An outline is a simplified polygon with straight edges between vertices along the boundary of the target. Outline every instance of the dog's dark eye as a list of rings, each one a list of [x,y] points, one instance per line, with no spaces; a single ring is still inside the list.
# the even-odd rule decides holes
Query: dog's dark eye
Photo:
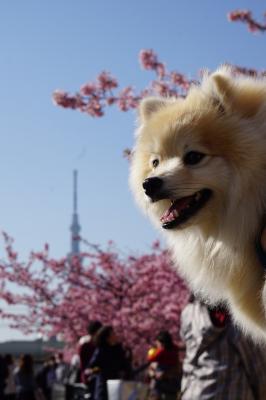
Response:
[[[152,162],[153,167],[156,168],[159,164],[159,160],[158,159],[154,159]]]
[[[189,165],[195,165],[199,163],[205,156],[205,154],[200,152],[195,151],[191,151],[186,154],[185,155],[183,159],[184,164]]]

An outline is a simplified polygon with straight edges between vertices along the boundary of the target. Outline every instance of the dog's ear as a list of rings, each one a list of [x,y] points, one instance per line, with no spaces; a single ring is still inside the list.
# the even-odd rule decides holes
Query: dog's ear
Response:
[[[226,113],[226,112],[231,105],[231,87],[229,79],[223,75],[217,73],[217,74],[212,75],[212,81],[214,85],[214,91],[212,99],[213,104],[217,109],[217,110],[221,115]]]
[[[265,91],[262,91],[257,82],[250,79],[242,78],[234,78],[231,76],[227,76],[219,72],[212,75],[212,79],[214,83],[216,91],[215,101],[218,105],[218,111],[222,110],[224,114],[230,112],[235,112],[239,113],[242,117],[249,118],[255,115],[265,98]]]
[[[154,113],[168,104],[173,101],[164,98],[158,97],[148,97],[143,99],[140,103],[139,108],[138,107],[139,113],[140,121],[143,122],[147,121],[151,116]]]
[[[220,96],[225,100],[226,100],[231,97],[232,91],[232,85],[229,78],[221,74],[217,73],[212,76],[213,81],[216,87],[216,89]]]

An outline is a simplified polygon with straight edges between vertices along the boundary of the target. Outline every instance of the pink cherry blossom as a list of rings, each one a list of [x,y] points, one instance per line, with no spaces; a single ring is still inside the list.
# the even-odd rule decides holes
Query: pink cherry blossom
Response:
[[[23,312],[0,310],[1,318],[6,318],[11,326],[26,333],[40,332],[46,335],[61,335],[70,348],[74,350],[79,337],[85,333],[88,322],[92,319],[99,319],[105,324],[112,324],[123,343],[132,349],[135,362],[141,362],[145,359],[146,351],[153,342],[155,336],[161,329],[167,329],[173,334],[175,339],[179,341],[180,313],[188,298],[188,291],[184,283],[173,268],[169,255],[160,245],[158,241],[154,243],[150,252],[140,255],[130,254],[126,256],[121,254],[112,241],[106,250],[101,249],[99,245],[92,245],[83,240],[88,250],[82,253],[81,257],[65,258],[57,260],[53,259],[49,256],[49,246],[45,245],[43,251],[32,252],[26,262],[21,261],[13,248],[13,240],[5,233],[4,240],[8,262],[0,262],[1,289],[0,298],[10,305],[23,305]],[[19,291],[10,290],[10,286],[15,284]]]
[[[81,111],[86,113],[93,117],[102,117],[105,113],[105,108],[116,104],[120,111],[126,112],[137,107],[140,100],[145,97],[150,95],[185,97],[189,89],[192,84],[197,84],[199,78],[190,79],[184,74],[177,70],[169,71],[164,62],[160,61],[158,56],[153,49],[142,49],[139,54],[139,61],[143,70],[152,72],[156,77],[152,80],[138,93],[133,90],[132,85],[128,85],[117,93],[113,92],[119,89],[119,81],[108,72],[104,71],[97,76],[94,82],[89,82],[82,85],[79,92],[74,95],[69,94],[65,91],[57,90],[53,93],[53,100],[56,105],[63,107]],[[228,13],[228,20],[232,22],[239,21],[246,24],[251,32],[264,32],[266,29],[266,23],[259,23],[253,17],[251,11],[247,10],[236,10]],[[265,75],[265,71],[258,71],[254,69],[245,67],[233,66],[236,73],[248,75]],[[198,76],[203,75],[200,69]]]
[[[80,91],[81,95],[85,96],[89,96],[94,94],[96,92],[97,88],[96,84],[94,83],[87,83],[83,85],[80,89]]]
[[[69,94],[65,92],[60,90],[56,90],[53,94],[53,100],[55,104],[65,108],[77,109],[83,106],[83,101],[81,96],[79,95],[69,95]]]
[[[157,68],[158,63],[158,59],[156,54],[153,49],[150,49],[146,50],[141,50],[139,54],[139,60],[142,67],[147,70],[153,70]]]
[[[253,32],[265,32],[266,30],[266,23],[260,23],[255,20],[252,15],[251,11],[247,10],[237,10],[230,12],[228,15],[228,20],[232,22],[240,21],[241,22],[247,24],[249,31]],[[266,15],[264,13],[264,20]]]
[[[100,89],[104,91],[106,91],[117,88],[118,86],[117,80],[108,73],[109,72],[104,71],[102,72],[101,72],[97,78],[98,84]]]
[[[139,102],[143,97],[154,94],[165,96],[184,96],[186,93],[191,83],[184,75],[178,72],[168,72],[165,64],[159,61],[158,57],[153,50],[142,50],[139,57],[141,65],[143,69],[152,71],[156,77],[146,88],[140,91],[140,93],[136,93],[131,85],[124,87],[116,95],[113,90],[118,90],[119,86],[118,80],[109,73],[104,71],[99,74],[94,82],[88,82],[81,86],[80,90],[77,94],[72,95],[60,90],[55,91],[53,95],[53,100],[55,104],[64,108],[76,109],[86,113],[93,117],[100,117],[104,115],[106,107],[116,104],[120,111],[128,111],[137,107]]]
[[[121,111],[127,111],[131,108],[136,108],[138,104],[139,98],[136,98],[134,95],[132,87],[129,86],[125,88],[119,93],[117,103],[118,101],[118,106]]]

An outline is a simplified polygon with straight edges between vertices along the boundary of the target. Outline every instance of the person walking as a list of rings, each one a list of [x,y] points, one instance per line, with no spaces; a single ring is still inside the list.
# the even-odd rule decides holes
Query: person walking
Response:
[[[83,383],[87,383],[87,378],[85,374],[84,375],[84,371],[88,368],[90,360],[95,349],[95,340],[94,340],[97,333],[102,326],[101,322],[97,320],[95,320],[90,322],[87,328],[87,335],[84,336],[80,338],[79,343],[79,348],[80,366],[81,380]]]
[[[122,345],[120,344],[112,326],[105,326],[100,329],[97,334],[95,340],[96,344],[96,348],[91,358],[89,365],[91,373],[95,375],[95,388],[93,396],[93,400],[108,400],[107,387],[107,380],[112,379],[125,379],[129,377],[131,372],[131,366]]]
[[[46,400],[50,400],[52,399],[52,395],[53,385],[55,384],[56,380],[56,369],[57,365],[56,358],[54,355],[50,355],[48,359],[45,361],[43,366],[38,373],[36,377],[36,381],[39,389],[41,390],[44,395]]]
[[[19,366],[15,372],[14,376],[15,380],[16,390],[16,400],[36,400],[35,395],[36,385],[34,376],[33,365],[33,360],[31,354],[26,354],[21,357]]]
[[[156,400],[176,400],[180,388],[181,378],[181,366],[179,362],[179,355],[178,348],[174,343],[171,334],[167,331],[162,331],[156,336],[155,347],[148,352],[148,361],[150,365],[148,370],[148,374],[150,379],[151,393],[151,397]]]

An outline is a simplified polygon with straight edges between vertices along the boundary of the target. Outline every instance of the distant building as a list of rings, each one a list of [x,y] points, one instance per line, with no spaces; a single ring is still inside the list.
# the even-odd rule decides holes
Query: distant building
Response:
[[[0,354],[11,354],[15,359],[26,353],[31,354],[36,362],[43,360],[46,356],[52,353],[53,354],[58,351],[62,349],[64,345],[63,342],[57,341],[54,337],[49,340],[38,339],[34,340],[15,340],[7,341],[0,343]]]

